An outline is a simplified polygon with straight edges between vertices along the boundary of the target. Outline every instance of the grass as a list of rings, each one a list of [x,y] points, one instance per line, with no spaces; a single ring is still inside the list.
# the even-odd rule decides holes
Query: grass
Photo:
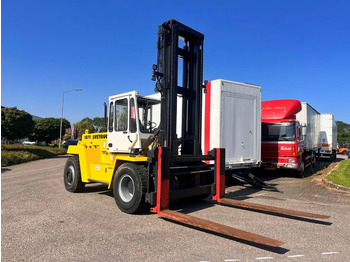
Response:
[[[334,170],[325,178],[329,181],[330,181],[335,184],[347,187],[350,187],[350,159],[348,159],[341,161],[341,162],[336,170]]]
[[[1,166],[4,167],[8,166],[27,162],[40,159],[49,158],[59,155],[66,154],[67,150],[63,148],[52,147],[34,146],[12,145],[1,145]]]

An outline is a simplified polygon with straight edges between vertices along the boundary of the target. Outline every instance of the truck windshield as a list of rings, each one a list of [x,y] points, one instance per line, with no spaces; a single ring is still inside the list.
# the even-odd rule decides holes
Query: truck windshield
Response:
[[[149,99],[139,97],[137,100],[138,106],[138,112],[140,128],[140,131],[144,133],[154,133],[155,129],[159,128],[160,118],[160,101]]]
[[[262,123],[262,141],[295,141],[296,137],[295,130],[295,124],[293,123],[282,123],[284,124],[278,123]]]

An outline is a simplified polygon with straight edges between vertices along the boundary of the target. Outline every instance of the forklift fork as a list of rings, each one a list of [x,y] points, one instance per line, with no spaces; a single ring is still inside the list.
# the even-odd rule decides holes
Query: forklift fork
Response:
[[[217,223],[171,210],[169,210],[170,172],[169,171],[170,163],[169,150],[165,147],[158,147],[157,174],[157,183],[156,206],[150,211],[156,213],[161,217],[175,221],[179,223],[184,224],[216,233],[218,233],[226,236],[274,247],[278,247],[284,244],[284,242],[262,236]],[[215,161],[215,170],[217,174],[225,173],[221,168],[220,161],[222,157],[219,161]],[[217,196],[222,195],[222,184],[220,183],[215,183],[216,187]],[[220,158],[220,149],[216,149],[217,155]],[[216,177],[220,179],[220,175],[216,175]],[[224,187],[224,181],[223,182],[223,189]]]
[[[157,213],[160,217],[207,231],[229,237],[242,240],[261,245],[274,247],[278,247],[284,244],[284,242],[228,226],[200,218],[175,211],[169,209],[170,175],[170,155],[169,148],[165,147],[158,147],[156,156],[157,160],[156,181],[156,203],[155,207],[151,208],[151,212]],[[298,216],[316,218],[329,218],[329,216],[297,211],[264,205],[252,203],[225,198],[225,153],[224,149],[213,149],[215,159],[214,164],[214,171],[215,181],[213,187],[214,195],[213,193],[212,199],[217,202],[224,205],[244,208],[255,211],[261,211],[292,216]]]

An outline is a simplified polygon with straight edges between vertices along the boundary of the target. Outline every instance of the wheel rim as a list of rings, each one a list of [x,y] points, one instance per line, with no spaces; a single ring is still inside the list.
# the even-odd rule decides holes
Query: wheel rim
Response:
[[[67,170],[66,176],[66,180],[68,185],[72,185],[74,181],[75,175],[75,171],[73,166],[69,166]]]
[[[135,187],[133,179],[128,175],[126,174],[122,176],[119,182],[118,189],[118,193],[121,199],[125,202],[130,202],[132,199],[135,193]]]

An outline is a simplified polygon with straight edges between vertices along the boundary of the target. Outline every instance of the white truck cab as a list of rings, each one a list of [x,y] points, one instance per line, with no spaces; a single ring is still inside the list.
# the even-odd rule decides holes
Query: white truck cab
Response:
[[[107,139],[107,151],[115,153],[130,153],[132,148],[139,149],[142,147],[142,142],[152,135],[159,126],[160,120],[159,112],[160,102],[156,100],[139,96],[138,91],[134,91],[130,92],[109,97],[108,125],[107,130],[108,134]]]

